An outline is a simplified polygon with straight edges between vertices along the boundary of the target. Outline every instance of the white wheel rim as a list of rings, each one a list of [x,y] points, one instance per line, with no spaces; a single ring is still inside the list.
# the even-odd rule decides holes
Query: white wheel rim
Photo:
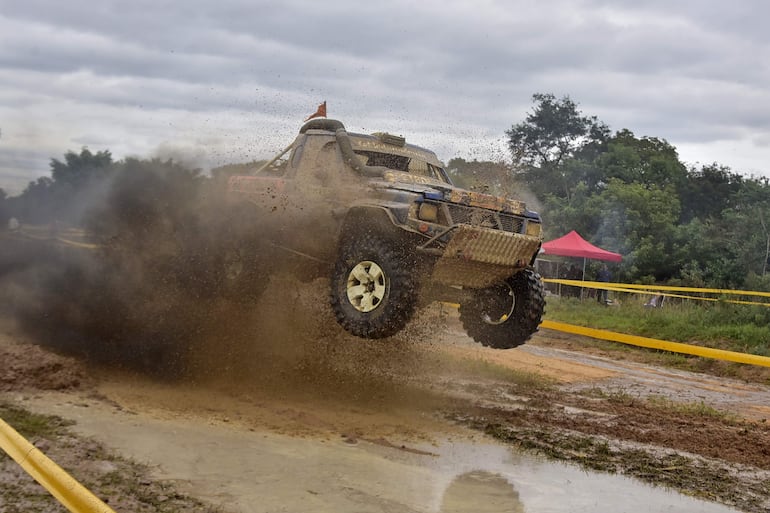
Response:
[[[369,261],[363,261],[358,264],[350,271],[347,282],[347,296],[352,306],[357,310],[364,313],[370,312],[374,310],[381,304],[386,292],[386,279],[385,274],[380,266],[373,262]]]

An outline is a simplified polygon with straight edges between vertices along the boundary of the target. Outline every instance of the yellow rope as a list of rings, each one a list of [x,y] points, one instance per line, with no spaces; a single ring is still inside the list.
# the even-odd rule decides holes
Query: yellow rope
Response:
[[[13,459],[32,477],[45,488],[64,506],[72,513],[116,513],[112,509],[31,444],[8,424],[0,418],[0,447]]]
[[[770,357],[710,348],[637,336],[590,328],[554,321],[544,320],[540,328],[548,329],[585,336],[593,338],[649,348],[716,359],[761,366],[770,367]]]

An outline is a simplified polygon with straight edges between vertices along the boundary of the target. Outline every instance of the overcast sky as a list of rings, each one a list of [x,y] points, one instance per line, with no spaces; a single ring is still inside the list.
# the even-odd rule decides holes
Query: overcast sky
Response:
[[[172,157],[203,168],[268,157],[289,143],[304,119],[326,99],[329,117],[342,120],[351,131],[390,131],[436,151],[441,159],[508,159],[504,131],[525,118],[536,92],[569,95],[586,115],[595,115],[614,131],[627,128],[639,136],[662,137],[674,145],[685,163],[696,165],[716,162],[742,174],[770,176],[770,3],[762,1],[505,1],[501,0],[368,2],[343,0],[266,2],[257,0],[156,0],[108,1],[0,0],[0,187],[15,195],[31,180],[49,174],[49,161],[72,149],[110,150],[114,157]]]

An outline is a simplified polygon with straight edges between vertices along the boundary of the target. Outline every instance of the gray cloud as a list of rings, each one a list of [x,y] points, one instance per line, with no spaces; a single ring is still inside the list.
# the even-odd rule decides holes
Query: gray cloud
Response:
[[[109,149],[117,158],[186,152],[205,166],[264,157],[284,145],[321,100],[329,101],[329,113],[359,131],[387,130],[407,135],[411,141],[434,148],[441,158],[507,158],[503,131],[526,116],[533,92],[569,94],[587,114],[596,115],[613,129],[628,128],[637,134],[666,138],[691,162],[716,160],[740,172],[764,174],[770,151],[770,66],[765,59],[770,39],[763,24],[770,9],[763,1],[739,1],[726,5],[701,2],[559,1],[442,1],[370,3],[353,2],[196,0],[160,2],[0,0],[0,187],[19,193],[27,181],[47,173],[49,160],[86,145],[93,150]]]

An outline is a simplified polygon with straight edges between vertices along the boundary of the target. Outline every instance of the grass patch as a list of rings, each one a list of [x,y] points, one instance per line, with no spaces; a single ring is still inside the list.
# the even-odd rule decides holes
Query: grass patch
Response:
[[[716,409],[702,401],[694,402],[678,402],[661,395],[653,395],[642,398],[633,395],[624,390],[618,390],[608,391],[597,387],[583,391],[582,395],[604,399],[611,403],[632,407],[644,407],[661,412],[667,412],[685,416],[706,418],[725,421],[730,423],[738,420],[736,416],[729,412]]]
[[[702,402],[704,401],[683,403],[674,401],[666,397],[654,395],[646,398],[646,401],[653,409],[669,411],[680,414],[696,417],[703,417],[731,422],[737,420],[736,416],[728,412],[716,409]]]
[[[564,431],[514,427],[506,425],[481,421],[470,421],[471,426],[495,438],[525,450],[537,453],[552,459],[574,463],[586,469],[604,472],[617,473],[636,478],[654,485],[666,486],[688,495],[729,505],[748,512],[765,512],[763,497],[767,494],[767,481],[748,482],[739,480],[727,466],[707,462],[674,452],[661,453],[654,451],[614,444],[602,439]]]
[[[630,394],[624,390],[606,390],[598,387],[594,387],[580,392],[584,396],[604,399],[610,402],[627,406],[634,406],[639,404],[640,400],[638,397]]]
[[[463,377],[480,377],[496,381],[501,381],[512,384],[525,389],[532,389],[549,390],[554,388],[558,382],[554,379],[536,372],[517,370],[485,359],[461,356],[441,352],[436,357],[436,363],[442,371],[454,376]]]
[[[56,416],[42,415],[33,413],[7,403],[0,403],[0,417],[24,437],[29,438],[33,437],[50,438],[67,433],[67,427],[75,423]]]
[[[661,308],[646,308],[634,295],[620,298],[620,306],[607,307],[590,300],[581,301],[573,298],[549,298],[546,319],[665,340],[700,345],[765,356],[770,356],[770,308],[746,305],[738,305],[720,302],[710,303],[691,301],[675,303],[670,301]]]

